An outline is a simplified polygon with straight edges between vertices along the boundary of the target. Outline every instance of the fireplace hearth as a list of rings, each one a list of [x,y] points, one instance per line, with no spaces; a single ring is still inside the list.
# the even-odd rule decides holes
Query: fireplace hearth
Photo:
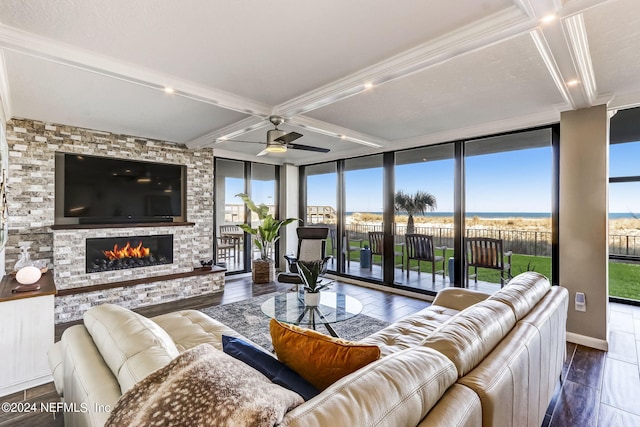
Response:
[[[92,238],[86,239],[86,273],[93,273],[169,264],[173,263],[173,235],[132,236],[111,238]]]

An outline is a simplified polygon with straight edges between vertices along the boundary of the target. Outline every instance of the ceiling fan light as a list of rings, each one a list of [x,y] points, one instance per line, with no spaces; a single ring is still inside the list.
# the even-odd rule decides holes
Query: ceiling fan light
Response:
[[[283,144],[271,142],[269,142],[266,147],[266,151],[270,153],[283,153],[287,151],[287,146]]]

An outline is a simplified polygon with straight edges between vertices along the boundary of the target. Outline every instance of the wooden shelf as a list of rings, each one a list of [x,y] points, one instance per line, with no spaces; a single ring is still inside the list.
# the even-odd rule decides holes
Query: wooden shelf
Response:
[[[5,275],[0,282],[0,302],[36,297],[47,295],[54,295],[57,293],[53,278],[52,271],[48,271],[42,275],[37,284],[41,285],[39,290],[24,292],[12,292],[19,284],[15,278],[15,275]]]
[[[173,280],[188,277],[205,275],[219,273],[223,273],[227,271],[225,268],[214,266],[194,269],[193,271],[188,272],[171,274],[148,277],[138,279],[100,284],[64,289],[59,289],[57,292],[57,296],[65,296],[104,290],[116,288],[133,286],[141,284],[151,283],[160,281]]]
[[[195,222],[145,222],[143,223],[120,223],[98,224],[56,224],[49,227],[53,230],[62,230],[85,229],[119,228],[151,227],[179,227],[186,226],[190,227],[195,226]]]

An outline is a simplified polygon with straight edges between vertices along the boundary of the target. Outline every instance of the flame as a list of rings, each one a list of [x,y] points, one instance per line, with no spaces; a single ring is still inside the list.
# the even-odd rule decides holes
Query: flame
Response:
[[[109,260],[113,260],[129,258],[141,258],[148,257],[150,253],[150,249],[142,246],[142,241],[136,247],[132,247],[128,241],[125,246],[120,249],[117,244],[115,244],[113,250],[102,251],[103,253]]]

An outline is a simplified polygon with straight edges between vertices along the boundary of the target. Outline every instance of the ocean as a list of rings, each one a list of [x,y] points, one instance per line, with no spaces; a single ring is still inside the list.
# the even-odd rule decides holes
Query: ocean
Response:
[[[471,218],[475,217],[482,218],[507,218],[511,217],[524,218],[549,218],[552,214],[548,212],[467,212],[466,216]],[[631,219],[635,217],[640,219],[640,214],[624,213],[617,212],[608,214],[610,219]],[[433,217],[452,217],[454,212],[429,212],[425,214],[416,216]],[[367,212],[369,213],[382,215],[382,212]],[[351,215],[355,212],[346,212],[346,216]]]

